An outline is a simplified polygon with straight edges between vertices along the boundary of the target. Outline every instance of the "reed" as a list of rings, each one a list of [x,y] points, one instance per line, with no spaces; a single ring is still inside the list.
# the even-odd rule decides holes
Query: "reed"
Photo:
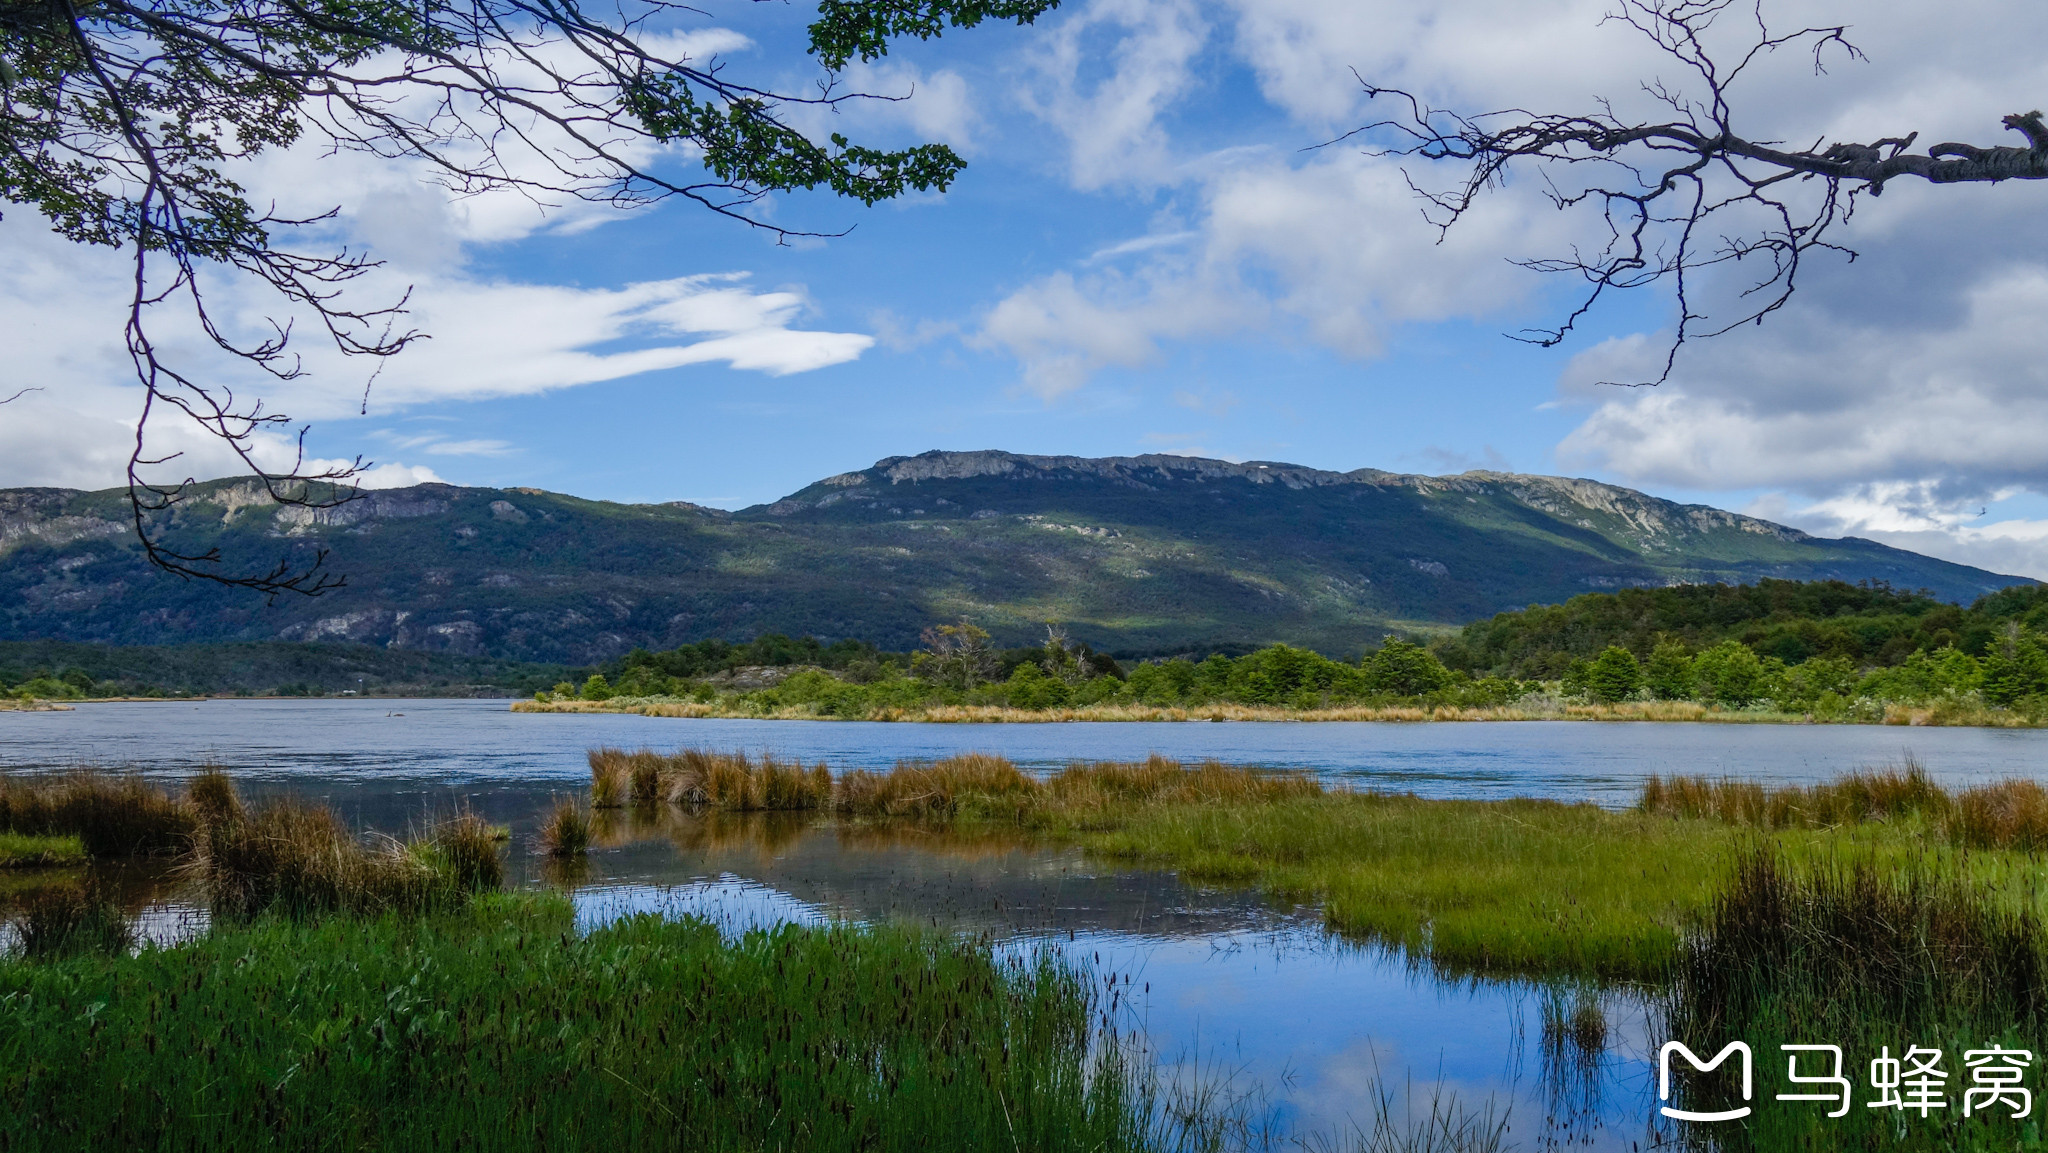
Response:
[[[35,888],[24,895],[10,921],[22,956],[32,960],[46,960],[85,954],[125,954],[135,943],[127,916],[108,894],[89,880]]]
[[[1918,822],[1956,846],[2035,852],[2048,847],[2048,790],[2031,780],[2017,779],[1975,786],[1952,793],[1935,784],[1910,757],[1901,767],[1853,773],[1823,784],[1768,789],[1756,782],[1699,777],[1647,778],[1636,807],[1644,813],[1774,829],[1801,828],[1812,829],[1886,822]]]
[[[1048,780],[1045,787],[1055,803],[1068,808],[1102,808],[1118,803],[1146,803],[1180,805],[1226,805],[1265,804],[1283,800],[1324,795],[1324,788],[1311,773],[1292,771],[1261,770],[1209,760],[1191,766],[1154,754],[1145,761],[1133,763],[1101,762],[1071,764]]]
[[[1024,775],[1014,764],[999,756],[971,753],[928,762],[902,762],[885,774],[856,770],[843,774],[833,804],[838,811],[860,817],[953,817],[967,804],[978,814],[1016,819],[1031,809],[1044,792],[1044,786]]]
[[[191,804],[137,777],[111,777],[86,770],[53,777],[11,778],[0,781],[0,831],[34,835],[77,836],[92,857],[112,857],[180,852],[187,846],[198,822]]]
[[[592,778],[590,800],[593,808],[602,809],[620,808],[626,804],[631,785],[631,755],[615,749],[592,749],[588,755]]]
[[[2034,781],[2015,779],[1967,789],[1957,796],[1948,816],[1946,828],[1952,838],[1961,844],[1983,848],[2009,848],[2032,852],[2048,848],[2048,791]]]
[[[462,904],[479,892],[499,888],[503,875],[496,842],[487,823],[467,813],[439,823],[405,841],[361,842],[333,809],[288,798],[270,802],[234,819],[215,820],[203,825],[191,859],[181,868],[201,886],[216,917],[245,920],[270,911],[293,917],[333,913],[369,914],[390,910],[418,913]]]
[[[1767,789],[1758,782],[1699,777],[1647,778],[1637,804],[1641,811],[1669,816],[1711,819],[1770,828],[1816,828],[1921,817],[1942,819],[1954,808],[1954,799],[1928,777],[1921,766],[1910,758],[1900,767],[1855,772],[1822,784]]]
[[[2040,1053],[2048,1042],[2048,944],[2036,894],[1984,883],[1958,854],[1887,863],[1835,855],[1797,863],[1767,844],[1740,853],[1727,878],[1685,942],[1665,1004],[1668,1035],[1701,1049],[1741,1039],[1761,1058],[1784,1044],[1828,1043],[1843,1046],[1851,1078],[1885,1046],[1897,1056],[1910,1044],[1946,1050],[1944,1068],[1960,1083],[1964,1051],[1998,1045]],[[1817,1110],[1759,1110],[1747,1136],[1753,1148],[1951,1150],[2025,1147],[2035,1138],[2002,1109],[1962,1120],[1958,1115],[1963,1084],[1954,1082],[1946,1115],[1902,1125],[1859,1104],[1838,1121]],[[1726,1087],[1705,1079],[1680,1078],[1681,1108],[1727,1108]]]
[[[541,823],[538,845],[543,854],[552,858],[581,858],[588,853],[592,837],[592,825],[590,815],[571,798],[559,797]]]
[[[1202,804],[1260,803],[1322,793],[1320,785],[1309,774],[1263,770],[1205,762],[1191,766],[1156,755],[1141,763],[1078,762],[1039,782],[1006,759],[992,754],[968,753],[927,761],[904,761],[885,772],[849,770],[835,780],[825,765],[804,766],[770,757],[689,748],[670,756],[605,748],[589,753],[594,775],[599,765],[632,767],[636,783],[642,773],[658,781],[660,795],[673,804],[731,811],[829,811],[860,818],[913,817],[944,820],[963,815],[989,819],[1021,820],[1041,812],[1064,809],[1099,809],[1113,804],[1139,802]]]
[[[662,791],[661,773],[664,760],[651,750],[642,750],[631,755],[629,767],[631,797],[636,804],[649,805],[660,800]]]
[[[240,821],[246,816],[245,809],[229,776],[218,767],[208,766],[187,783],[187,799],[202,826]]]
[[[0,966],[0,1145],[12,1150],[323,1148],[456,1149],[827,1149],[1131,1153],[1182,1146],[1151,1113],[1138,1069],[1093,1023],[1111,1005],[1095,983],[1048,951],[1032,959],[994,955],[985,944],[892,928],[784,927],[727,939],[710,923],[636,915],[581,935],[565,898],[495,897],[454,915],[301,922],[270,918],[221,929],[186,947],[36,966]]]

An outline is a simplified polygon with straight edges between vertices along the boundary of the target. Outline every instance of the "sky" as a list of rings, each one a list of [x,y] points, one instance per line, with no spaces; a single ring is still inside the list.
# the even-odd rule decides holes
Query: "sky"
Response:
[[[1559,348],[1538,348],[1505,335],[1555,323],[1573,306],[1572,283],[1518,265],[1588,243],[1596,221],[1554,207],[1541,172],[1518,173],[1445,234],[1425,220],[1416,190],[1454,187],[1460,171],[1330,140],[1386,114],[1364,97],[1360,76],[1452,109],[1643,112],[1646,84],[1686,84],[1678,65],[1605,14],[1613,0],[1071,0],[1032,28],[991,25],[905,46],[845,77],[854,89],[904,99],[858,102],[801,124],[881,146],[941,140],[970,161],[954,188],[867,208],[814,193],[775,197],[762,210],[786,228],[842,235],[785,242],[680,202],[631,211],[447,193],[413,165],[302,146],[264,157],[240,178],[286,210],[340,211],[304,243],[351,244],[386,262],[349,291],[366,304],[409,296],[409,322],[431,336],[379,369],[304,346],[310,375],[265,397],[309,426],[316,457],[372,459],[369,482],[535,486],[597,499],[746,507],[885,457],[946,448],[1085,455],[1177,454],[1427,473],[1488,469],[1582,476],[1751,513],[1825,535],[1857,535],[2004,572],[2048,577],[2048,185],[1894,186],[1860,205],[1839,239],[1858,253],[1811,263],[1790,306],[1760,325],[1688,346],[1660,388],[1619,388],[1668,342],[1674,301],[1655,288],[1605,303]],[[1846,23],[1863,60],[1782,53],[1760,60],[1733,91],[1739,125],[1755,139],[2020,142],[1998,119],[2048,102],[2048,6],[2021,0],[1769,0],[1773,27]],[[38,389],[0,408],[0,486],[108,487],[120,482],[140,399],[120,340],[128,269],[121,254],[68,246],[27,209],[9,206],[0,227],[0,394]],[[820,77],[802,48],[807,5],[728,2],[663,33],[752,82],[800,92]],[[228,321],[252,332],[278,309],[257,287],[220,276],[208,285]],[[167,426],[161,444],[200,477],[232,471],[201,435]],[[1729,45],[1744,35],[1739,5],[1723,22]]]

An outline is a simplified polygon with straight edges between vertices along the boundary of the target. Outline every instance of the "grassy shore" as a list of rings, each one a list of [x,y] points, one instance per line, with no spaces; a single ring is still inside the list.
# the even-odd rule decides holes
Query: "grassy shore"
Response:
[[[926,823],[969,835],[999,830],[1080,846],[1102,859],[1177,871],[1192,881],[1255,886],[1280,901],[1318,904],[1334,931],[1395,945],[1450,971],[1664,981],[1678,958],[1685,930],[1706,912],[1742,852],[1767,844],[1798,869],[1833,861],[1861,861],[1885,870],[1916,864],[1966,882],[2008,904],[2032,904],[2036,846],[2048,845],[2048,793],[2025,783],[1990,786],[1950,796],[1914,769],[1858,775],[1825,787],[1760,792],[1749,786],[1691,779],[1654,782],[1630,812],[1539,800],[1455,801],[1325,789],[1307,775],[1154,758],[1137,764],[1079,763],[1039,780],[999,757],[977,754],[901,764],[888,773],[846,772],[699,749],[674,755],[597,749],[592,753],[593,795],[601,807],[664,801],[702,809],[829,812],[855,824]]]
[[[1822,715],[1755,708],[1737,709],[1686,701],[1639,701],[1599,704],[1544,701],[1494,707],[1367,705],[1304,709],[1224,703],[1179,707],[1121,704],[1035,709],[966,705],[940,705],[910,708],[884,707],[857,713],[827,713],[808,703],[766,707],[742,695],[710,702],[662,697],[616,697],[605,700],[514,700],[509,707],[517,713],[613,713],[658,717],[836,721],[851,720],[915,723],[1191,722],[1195,721],[1420,722],[1585,721],[1618,722],[1688,722],[1742,724],[1878,724],[1908,726],[2035,727],[2023,714],[1965,704],[1925,705],[1889,704],[1866,717]]]
[[[708,923],[637,915],[578,936],[565,898],[488,898],[461,912],[421,918],[262,919],[179,948],[0,969],[0,1146],[11,1149],[512,1148],[1118,1150],[1148,1147],[1148,1102],[1111,1052],[1090,1054],[1096,996],[1084,976],[1049,955],[1033,963],[1000,960],[978,944],[888,929],[786,927],[727,941]]]

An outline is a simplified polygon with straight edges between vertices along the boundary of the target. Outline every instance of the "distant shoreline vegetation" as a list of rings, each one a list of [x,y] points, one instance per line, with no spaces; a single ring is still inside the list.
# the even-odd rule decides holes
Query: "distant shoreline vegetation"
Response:
[[[1203,720],[1616,720],[2037,726],[2048,722],[2048,587],[2002,589],[1966,608],[1881,585],[1767,580],[1752,586],[1699,585],[1593,594],[1491,618],[1422,643],[1393,636],[1352,662],[1281,644],[1244,654],[1113,659],[1051,627],[1043,644],[997,650],[986,633],[965,620],[928,629],[916,653],[886,653],[858,642],[764,637],[743,646],[713,640],[660,653],[637,651],[578,685],[566,681],[512,706],[522,712],[629,712],[656,716],[928,721]]]

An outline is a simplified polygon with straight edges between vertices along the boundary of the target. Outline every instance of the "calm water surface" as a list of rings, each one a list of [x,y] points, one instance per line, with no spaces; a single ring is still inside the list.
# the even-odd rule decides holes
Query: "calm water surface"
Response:
[[[434,700],[98,704],[58,713],[0,713],[0,770],[41,771],[86,764],[178,776],[208,762],[228,768],[252,795],[284,790],[329,800],[363,827],[395,832],[460,803],[514,829],[513,873],[520,884],[574,883],[580,919],[591,925],[634,908],[709,915],[735,928],[792,920],[907,921],[987,935],[1003,948],[1055,948],[1132,991],[1125,1021],[1177,1075],[1209,1077],[1253,1098],[1255,1115],[1296,1132],[1332,1135],[1370,1120],[1375,1093],[1423,1113],[1439,1088],[1471,1106],[1507,1110],[1516,1144],[1628,1150],[1655,1142],[1649,1009],[1626,990],[1599,993],[1609,1043],[1596,1058],[1544,1043],[1544,1005],[1562,994],[1525,983],[1449,978],[1386,951],[1326,936],[1317,909],[1274,906],[1247,892],[1191,887],[1170,874],[1105,867],[1072,852],[1006,840],[866,832],[774,815],[603,814],[588,871],[551,878],[530,851],[535,820],[555,795],[582,790],[589,746],[737,748],[866,769],[966,750],[997,751],[1030,768],[1053,768],[1073,759],[1135,759],[1150,754],[1314,770],[1333,783],[1462,798],[1532,795],[1627,805],[1646,773],[1695,772],[1802,783],[1912,755],[1945,783],[2042,774],[2048,732],[1864,727],[1529,723],[1447,724],[1259,723],[972,725],[764,722],[508,714],[503,702]],[[204,923],[154,876],[136,874],[134,906],[151,935],[170,940]]]
[[[2048,731],[1864,726],[1543,722],[1426,724],[1245,722],[931,725],[858,722],[785,722],[508,713],[502,700],[314,700],[88,704],[68,712],[0,713],[0,765],[43,769],[81,764],[184,771],[205,762],[288,779],[398,778],[480,784],[509,780],[583,780],[586,749],[601,744],[668,749],[690,746],[766,751],[843,768],[885,768],[900,759],[937,757],[968,750],[1002,753],[1026,767],[1051,768],[1075,759],[1141,759],[1148,754],[1314,770],[1333,782],[1459,798],[1526,794],[1626,806],[1646,774],[1699,773],[1805,783],[1913,755],[1945,784],[2010,776],[2048,776]]]

